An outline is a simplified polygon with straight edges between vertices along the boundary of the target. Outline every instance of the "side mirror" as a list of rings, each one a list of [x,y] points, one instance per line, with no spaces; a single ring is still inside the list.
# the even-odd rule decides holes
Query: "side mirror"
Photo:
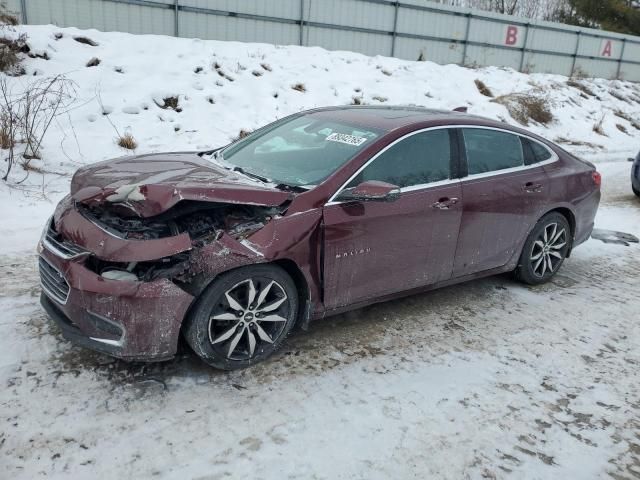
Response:
[[[400,189],[398,186],[384,182],[378,181],[366,181],[353,188],[344,189],[334,200],[343,202],[354,201],[360,202],[371,201],[376,201],[391,202],[397,200],[400,196]]]

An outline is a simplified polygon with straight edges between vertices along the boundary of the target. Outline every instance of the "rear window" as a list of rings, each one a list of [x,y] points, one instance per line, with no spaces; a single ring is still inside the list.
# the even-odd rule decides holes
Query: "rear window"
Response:
[[[469,175],[492,172],[517,167],[524,165],[524,157],[523,148],[519,136],[509,133],[495,130],[472,128],[462,129],[466,150]]]
[[[546,147],[539,143],[529,139],[522,138],[523,145],[525,153],[525,164],[530,165],[550,160],[553,156],[552,152]]]

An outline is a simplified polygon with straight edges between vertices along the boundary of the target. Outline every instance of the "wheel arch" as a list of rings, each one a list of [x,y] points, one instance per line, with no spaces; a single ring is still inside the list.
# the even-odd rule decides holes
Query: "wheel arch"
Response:
[[[576,222],[575,213],[569,208],[565,206],[560,206],[547,211],[540,217],[536,223],[538,222],[548,214],[556,212],[564,216],[567,220],[569,224],[571,232],[571,244],[569,249],[567,253],[567,259],[571,254],[572,250],[576,232]]]

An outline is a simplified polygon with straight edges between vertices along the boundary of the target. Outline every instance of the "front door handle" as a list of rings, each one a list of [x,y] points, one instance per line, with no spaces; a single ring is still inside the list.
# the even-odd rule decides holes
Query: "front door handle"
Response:
[[[451,206],[456,204],[459,200],[458,198],[452,197],[453,198],[446,197],[442,197],[444,198],[441,198],[436,202],[431,205],[432,208],[437,209],[445,210],[450,208]]]
[[[531,193],[539,193],[542,191],[543,185],[538,183],[531,182],[527,182],[523,187],[526,192]]]

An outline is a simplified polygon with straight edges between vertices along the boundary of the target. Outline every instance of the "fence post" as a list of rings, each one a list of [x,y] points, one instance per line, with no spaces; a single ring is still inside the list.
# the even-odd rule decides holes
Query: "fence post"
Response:
[[[622,65],[625,51],[626,43],[626,38],[622,38],[622,45],[620,57],[618,61],[618,65],[617,69],[616,78],[618,81],[620,78]]]
[[[177,37],[179,36],[179,0],[174,0],[174,36]]]
[[[395,55],[395,49],[397,33],[397,27],[399,8],[399,1],[396,1],[395,4],[394,17],[393,32],[392,37],[391,56],[394,57]]]
[[[461,66],[465,67],[466,63],[466,62],[468,43],[470,31],[470,27],[472,18],[472,14],[470,13],[466,13],[467,19],[465,35],[464,39],[463,52]]]
[[[300,25],[299,38],[299,42],[300,46],[303,46],[304,42],[304,6],[305,0],[300,0]]]
[[[26,0],[21,0],[20,4],[21,8],[21,12],[22,22],[23,24],[27,24],[28,22],[27,11],[26,4]]]
[[[525,26],[526,30],[525,29],[524,43],[522,48],[522,52],[520,62],[519,72],[523,72],[525,58],[530,28],[531,24],[527,22]]]
[[[575,50],[573,56],[572,65],[570,75],[570,77],[573,77],[575,71],[576,63],[577,58],[579,50],[581,38],[581,31],[577,31],[577,38]]]

